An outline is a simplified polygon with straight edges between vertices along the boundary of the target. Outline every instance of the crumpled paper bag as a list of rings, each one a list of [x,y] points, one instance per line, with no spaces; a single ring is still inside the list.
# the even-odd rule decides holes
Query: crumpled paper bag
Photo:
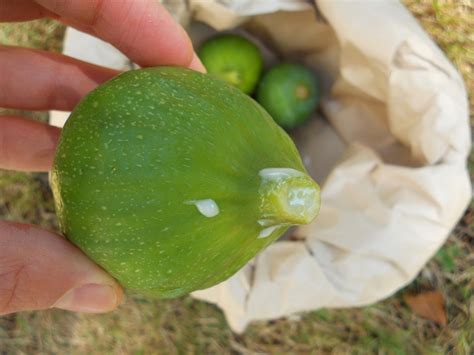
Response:
[[[224,312],[233,331],[240,332],[253,320],[267,320],[324,307],[348,307],[366,305],[388,297],[412,280],[443,243],[465,209],[472,195],[466,160],[471,145],[466,91],[461,77],[407,10],[397,1],[357,2],[321,0],[316,2],[292,0],[261,2],[242,0],[189,0],[190,10],[194,17],[219,30],[238,28],[268,47],[281,60],[295,60],[311,67],[321,77],[324,96],[321,105],[322,116],[318,114],[293,134],[308,170],[322,186],[322,204],[320,214],[312,224],[294,229],[291,236],[272,244],[231,278],[211,288],[192,293],[196,298],[217,304]],[[96,64],[110,64],[83,47],[78,47],[76,35],[87,36],[70,30],[65,52],[85,60],[97,59]],[[125,70],[130,64],[122,55],[122,64],[114,67]],[[189,31],[194,38],[203,38],[193,33],[193,25]]]

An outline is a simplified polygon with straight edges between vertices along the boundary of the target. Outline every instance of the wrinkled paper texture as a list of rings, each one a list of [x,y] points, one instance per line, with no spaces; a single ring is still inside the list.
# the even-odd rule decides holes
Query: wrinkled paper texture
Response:
[[[194,17],[214,28],[190,27],[191,36],[199,41],[217,30],[238,30],[257,40],[281,60],[295,60],[311,67],[321,78],[323,91],[322,112],[293,134],[309,172],[322,186],[322,204],[320,214],[312,224],[294,229],[292,236],[272,244],[231,278],[212,288],[192,293],[196,298],[217,304],[223,310],[232,329],[240,333],[252,320],[267,320],[324,307],[346,307],[366,305],[388,297],[411,281],[445,241],[450,231],[462,215],[472,195],[466,160],[470,147],[467,94],[461,77],[408,11],[398,1],[382,0],[375,2],[317,1],[317,7],[311,1],[190,0],[190,10]],[[69,30],[65,45],[66,54],[119,69],[130,68],[128,60],[107,45],[74,30]],[[269,54],[266,58],[267,63],[274,61]]]

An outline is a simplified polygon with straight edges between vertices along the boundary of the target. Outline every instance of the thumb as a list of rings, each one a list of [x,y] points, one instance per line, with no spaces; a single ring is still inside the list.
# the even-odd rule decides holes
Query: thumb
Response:
[[[117,307],[123,297],[123,291],[117,282],[103,270],[89,259],[78,249],[62,237],[34,226],[5,222],[0,222],[0,315],[26,310],[36,310],[54,307],[73,311],[97,313],[110,311]]]

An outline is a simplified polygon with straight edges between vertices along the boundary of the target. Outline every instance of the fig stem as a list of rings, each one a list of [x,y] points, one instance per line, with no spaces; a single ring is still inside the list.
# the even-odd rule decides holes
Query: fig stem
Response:
[[[261,178],[260,192],[261,208],[261,218],[259,222],[262,226],[283,225],[298,225],[310,223],[318,214],[320,205],[320,188],[314,180],[305,173],[291,168],[267,168],[261,170],[259,174]]]

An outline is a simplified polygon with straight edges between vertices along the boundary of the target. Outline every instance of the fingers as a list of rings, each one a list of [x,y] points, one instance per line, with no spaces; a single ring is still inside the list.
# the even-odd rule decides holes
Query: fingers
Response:
[[[41,6],[35,3],[31,0],[0,0],[0,21],[24,21],[31,20],[44,17],[49,15],[49,11],[48,11]]]
[[[40,122],[18,117],[0,116],[0,169],[23,171],[49,171],[51,168],[57,143],[59,139],[61,129],[44,124]]]
[[[176,23],[166,9],[155,0],[124,0],[120,1],[112,0],[37,0],[35,1],[49,11],[57,15],[60,20],[100,38],[114,45],[132,60],[141,66],[168,65],[187,66],[192,62],[194,53],[190,39],[180,25]]]
[[[112,310],[119,305],[123,297],[123,291],[116,281],[89,259],[78,249],[62,237],[33,226],[10,223],[0,221],[0,315],[21,311],[45,309],[53,307],[75,311],[99,313]]]
[[[189,66],[189,68],[202,73],[206,73],[207,71],[206,69],[197,55],[198,54],[194,54],[193,57],[193,58]]]
[[[0,103],[0,107],[17,108],[32,110],[40,110],[53,109],[71,111],[82,97],[101,83],[117,75],[117,71],[94,65],[53,53],[30,49],[0,46]]]
[[[90,0],[86,1],[78,0],[0,0],[0,21],[19,21],[45,17],[54,18],[100,38],[118,48],[133,61],[143,67],[159,65],[167,65],[186,66],[196,70],[204,72],[204,68],[194,53],[190,39],[183,29],[172,17],[161,4],[154,0]]]

